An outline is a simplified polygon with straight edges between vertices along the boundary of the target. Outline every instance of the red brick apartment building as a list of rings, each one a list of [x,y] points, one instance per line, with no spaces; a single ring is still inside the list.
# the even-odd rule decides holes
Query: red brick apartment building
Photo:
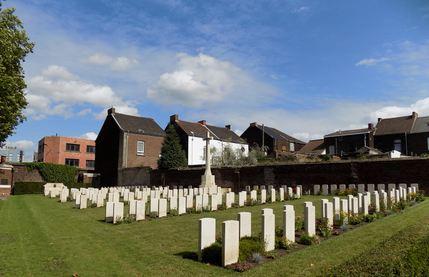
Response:
[[[42,162],[75,166],[82,169],[91,170],[95,169],[95,141],[86,139],[57,136],[48,136],[39,140],[38,149],[37,161]]]

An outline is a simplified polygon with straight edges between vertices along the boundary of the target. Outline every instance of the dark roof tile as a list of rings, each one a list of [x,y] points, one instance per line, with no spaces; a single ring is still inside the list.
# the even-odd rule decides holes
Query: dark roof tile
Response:
[[[132,133],[149,135],[160,136],[164,136],[165,134],[164,130],[151,118],[140,117],[117,113],[112,114],[112,115],[119,125],[119,126],[123,131]]]

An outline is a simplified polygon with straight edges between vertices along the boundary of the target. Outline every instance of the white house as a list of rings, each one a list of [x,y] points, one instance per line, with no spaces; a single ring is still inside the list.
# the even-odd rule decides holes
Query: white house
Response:
[[[173,124],[180,138],[181,143],[186,153],[189,166],[204,165],[205,163],[205,149],[206,143],[204,139],[207,137],[207,133],[209,132],[212,139],[210,142],[212,157],[221,157],[226,148],[230,148],[232,150],[238,155],[242,155],[247,156],[249,151],[248,143],[231,130],[231,126],[227,125],[224,127],[219,127],[206,124],[204,120],[197,122],[190,122],[179,120],[178,114],[170,116],[170,124]]]

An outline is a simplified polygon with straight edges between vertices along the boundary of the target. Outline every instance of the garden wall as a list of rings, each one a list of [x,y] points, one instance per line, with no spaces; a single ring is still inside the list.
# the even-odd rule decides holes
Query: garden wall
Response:
[[[271,165],[235,168],[215,168],[211,170],[216,177],[216,184],[225,187],[229,187],[236,191],[243,190],[246,185],[299,185],[303,185],[305,191],[315,184],[345,184],[372,183],[376,184],[381,183],[420,183],[420,189],[424,189],[429,195],[429,158],[411,158],[409,159],[400,159],[356,161],[346,161],[293,164]],[[204,168],[193,168],[195,169],[173,170],[155,170],[150,172],[150,185],[181,185],[186,186],[191,185],[195,186],[199,185],[201,176],[204,172]]]

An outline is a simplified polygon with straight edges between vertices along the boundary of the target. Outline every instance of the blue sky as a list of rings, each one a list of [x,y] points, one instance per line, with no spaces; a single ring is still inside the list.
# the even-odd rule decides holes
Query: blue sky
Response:
[[[193,121],[205,119],[211,123],[220,125],[231,124],[239,134],[253,121],[264,123],[304,140],[318,138],[333,130],[362,127],[378,118],[408,114],[414,110],[423,115],[429,115],[429,3],[425,1],[339,1],[181,1],[177,0],[157,1],[86,1],[8,0],[4,6],[14,6],[36,47],[24,65],[26,71],[28,108],[26,112],[28,120],[18,127],[7,143],[24,148],[28,158],[40,138],[47,135],[84,136],[94,137],[99,130],[108,107],[114,106],[121,112],[152,117],[164,128],[171,114],[178,113],[182,119]]]

